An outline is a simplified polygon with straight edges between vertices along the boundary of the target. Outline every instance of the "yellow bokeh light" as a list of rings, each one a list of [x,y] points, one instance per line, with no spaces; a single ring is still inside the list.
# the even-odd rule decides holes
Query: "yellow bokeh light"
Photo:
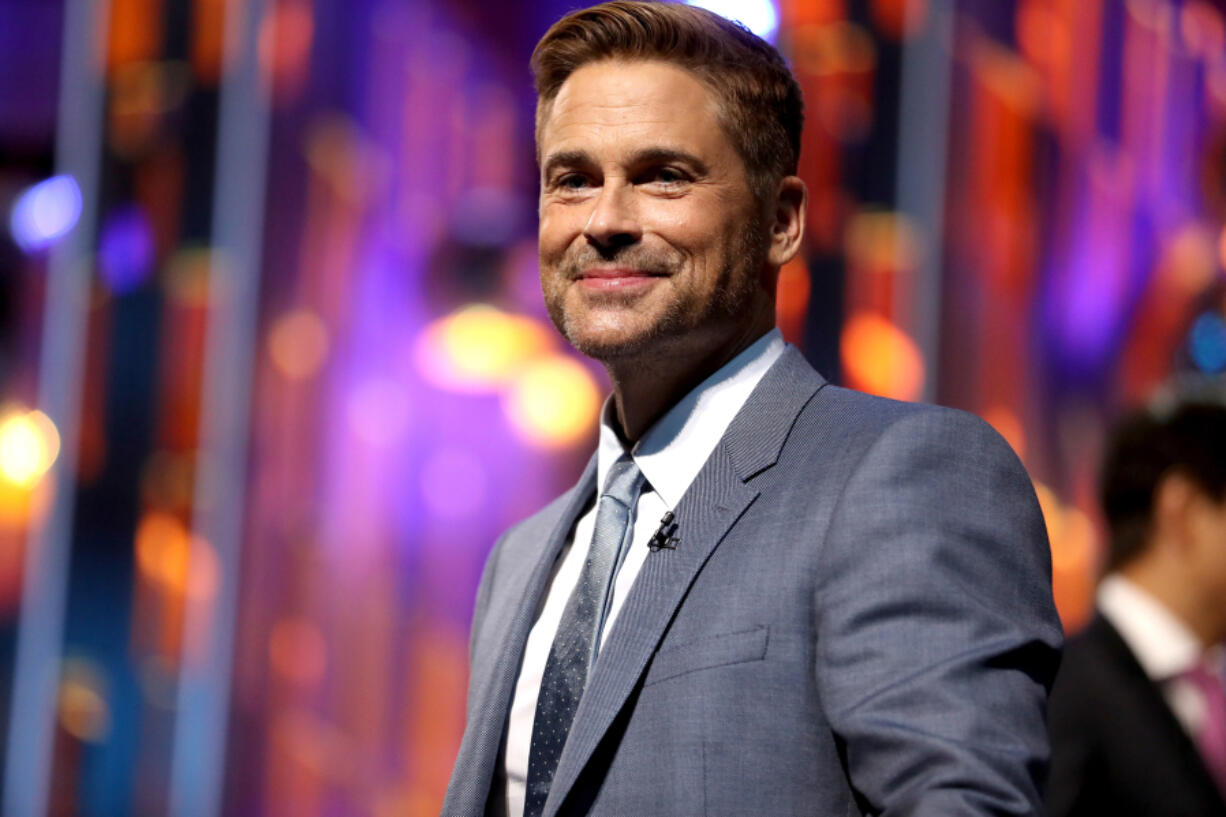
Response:
[[[527,366],[516,380],[507,398],[506,410],[513,427],[530,442],[548,447],[565,447],[582,439],[590,430],[600,404],[600,392],[591,374],[577,360],[561,354],[541,358]]]
[[[875,394],[901,400],[915,400],[920,397],[925,377],[925,369],[922,357],[914,341],[895,324],[873,313],[861,312],[850,317],[844,327],[841,338],[841,360],[845,374],[851,387]]]
[[[59,434],[51,420],[39,411],[26,412],[18,410],[10,412],[0,423],[0,477],[14,486],[21,488],[30,488],[46,473],[58,455],[60,444]]]
[[[272,362],[283,375],[292,380],[304,380],[316,375],[327,356],[329,347],[329,339],[326,326],[319,316],[310,311],[299,310],[285,314],[276,321],[269,334],[268,351]]]
[[[417,350],[419,364],[426,377],[439,386],[462,391],[479,391],[499,388],[517,377],[529,362],[548,351],[552,344],[552,335],[545,325],[529,317],[508,313],[488,305],[474,303],[434,322],[425,330]]]

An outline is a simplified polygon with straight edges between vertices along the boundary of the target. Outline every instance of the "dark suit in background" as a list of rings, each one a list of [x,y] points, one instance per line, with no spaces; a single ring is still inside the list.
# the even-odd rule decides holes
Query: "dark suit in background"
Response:
[[[1226,817],[1226,805],[1205,768],[1195,744],[1175,717],[1158,686],[1149,678],[1116,629],[1103,616],[1097,616],[1081,634],[1069,640],[1049,705],[1053,758],[1046,792],[1049,817]]]

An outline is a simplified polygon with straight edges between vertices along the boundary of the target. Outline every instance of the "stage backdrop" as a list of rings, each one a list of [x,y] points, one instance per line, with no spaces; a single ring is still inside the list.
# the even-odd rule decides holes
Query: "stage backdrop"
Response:
[[[575,3],[459,0],[0,0],[0,607],[0,746],[4,815],[338,817],[436,814],[463,724],[467,632],[479,570],[498,533],[571,483],[590,454],[606,382],[599,368],[572,354],[545,319],[537,288],[533,98],[526,60],[538,36]],[[1031,470],[1049,522],[1058,605],[1069,629],[1085,621],[1102,544],[1093,487],[1105,424],[1176,376],[1226,371],[1226,19],[1219,4],[1196,0],[745,0],[731,13],[780,45],[805,89],[808,115],[800,167],[812,197],[804,257],[782,271],[778,311],[784,333],[836,382],[900,398],[940,402],[978,412],[1001,431]]]

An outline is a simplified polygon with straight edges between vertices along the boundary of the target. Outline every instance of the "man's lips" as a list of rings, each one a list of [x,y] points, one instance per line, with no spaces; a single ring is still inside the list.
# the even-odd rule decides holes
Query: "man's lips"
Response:
[[[586,288],[605,291],[648,287],[661,278],[668,276],[664,273],[628,268],[590,268],[580,272],[576,279],[577,283]]]

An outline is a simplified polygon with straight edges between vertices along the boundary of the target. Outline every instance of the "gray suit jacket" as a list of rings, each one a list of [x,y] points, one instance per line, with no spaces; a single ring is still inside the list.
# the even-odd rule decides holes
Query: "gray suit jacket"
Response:
[[[1012,451],[986,424],[965,413],[880,399],[828,385],[791,347],[766,374],[676,509],[679,545],[649,555],[594,665],[556,774],[544,815],[933,815],[1037,815],[1048,748],[1044,722],[1046,696],[1058,663],[1061,629],[1053,606],[1046,532],[1030,481]],[[573,489],[504,535],[489,557],[479,590],[472,635],[468,722],[442,812],[449,817],[485,814],[528,630],[568,531],[595,491],[594,461]]]

